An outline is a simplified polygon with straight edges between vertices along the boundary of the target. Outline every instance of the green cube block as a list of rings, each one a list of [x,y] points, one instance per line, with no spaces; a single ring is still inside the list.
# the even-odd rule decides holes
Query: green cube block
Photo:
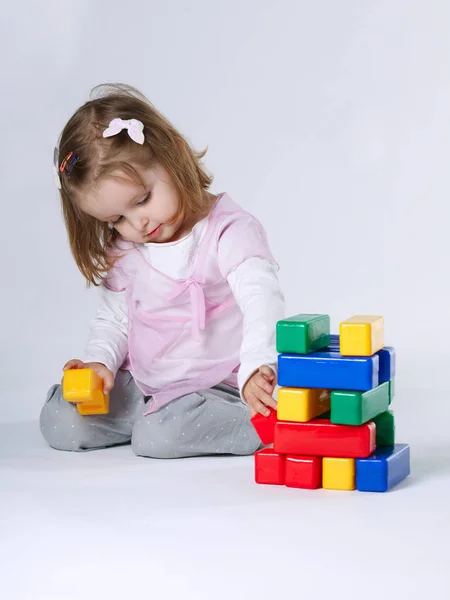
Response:
[[[395,380],[393,379],[389,381],[389,404],[391,404],[395,394]]]
[[[376,446],[390,446],[395,444],[395,424],[394,415],[392,411],[387,411],[372,419],[376,426]]]
[[[329,345],[330,341],[330,317],[327,315],[315,314],[300,314],[278,322],[276,330],[277,352],[282,353],[303,354],[307,354],[325,347]]]
[[[360,425],[374,419],[378,415],[387,411],[389,406],[389,382],[386,382],[373,389],[365,392],[357,391],[331,391],[331,422],[336,424],[349,425]]]

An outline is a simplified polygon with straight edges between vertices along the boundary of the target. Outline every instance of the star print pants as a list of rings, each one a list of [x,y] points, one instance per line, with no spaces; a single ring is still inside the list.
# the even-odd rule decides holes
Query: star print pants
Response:
[[[236,389],[224,384],[178,398],[154,413],[143,417],[151,398],[145,397],[136,385],[130,372],[121,369],[117,374],[114,388],[110,394],[110,410],[108,415],[81,416],[74,405],[63,399],[61,385],[53,385],[50,389],[40,416],[40,424],[42,435],[49,445],[57,450],[84,451],[104,448],[131,442],[132,449],[136,455],[155,458],[176,458],[220,454],[250,455],[262,446],[250,420],[249,409],[242,401]]]

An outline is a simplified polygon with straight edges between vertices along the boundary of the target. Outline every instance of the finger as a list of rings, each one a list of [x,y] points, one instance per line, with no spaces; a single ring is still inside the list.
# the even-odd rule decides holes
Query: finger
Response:
[[[270,394],[272,394],[274,387],[271,383],[268,383],[264,376],[260,374],[257,374],[254,378],[253,383],[255,384],[261,389]]]
[[[259,391],[258,389],[253,391],[253,395],[261,402],[267,406],[269,406],[275,410],[277,410],[277,403],[275,399],[273,398],[271,394],[265,392],[263,389],[259,388]]]
[[[71,369],[79,369],[84,368],[84,363],[80,360],[76,359],[72,359],[65,364],[63,368],[63,371]]]
[[[248,394],[248,396],[247,400],[250,406],[255,412],[255,413],[259,413],[267,417],[270,415],[270,412],[266,405],[259,400],[256,396],[252,394]]]
[[[114,386],[114,378],[112,374],[109,369],[105,366],[101,364],[94,363],[89,365],[96,374],[102,379],[103,383],[103,393],[108,394]]]
[[[114,378],[112,374],[109,370],[107,370],[103,377],[104,385],[104,393],[108,395],[113,388],[114,386]]]
[[[269,367],[266,364],[259,369],[260,374],[264,376],[264,377],[269,383],[273,383],[275,379],[275,374],[273,370]]]

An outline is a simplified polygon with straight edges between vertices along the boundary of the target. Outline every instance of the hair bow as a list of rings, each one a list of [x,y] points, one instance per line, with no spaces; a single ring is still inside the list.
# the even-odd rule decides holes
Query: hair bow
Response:
[[[109,123],[109,127],[103,131],[103,137],[109,137],[114,136],[121,132],[123,129],[127,129],[128,134],[131,139],[137,143],[142,145],[145,139],[143,131],[144,127],[143,123],[139,120],[135,119],[124,120],[120,118],[115,118]]]

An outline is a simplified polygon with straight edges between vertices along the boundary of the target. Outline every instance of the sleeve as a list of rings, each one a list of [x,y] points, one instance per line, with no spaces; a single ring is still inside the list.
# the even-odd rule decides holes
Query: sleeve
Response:
[[[85,355],[85,362],[99,362],[105,364],[115,376],[126,358],[128,350],[128,314],[126,300],[124,291],[113,291],[105,285],[99,287],[100,295],[100,301],[95,318],[91,322],[90,332]]]
[[[244,386],[249,378],[254,373],[263,365],[269,365],[277,374],[276,323],[283,318],[285,309],[284,296],[277,275],[278,268],[269,260],[258,258],[249,258],[233,270],[228,276],[228,282],[243,314],[243,336],[240,354],[241,365],[238,374],[238,383],[241,394]]]
[[[125,275],[123,271],[119,266],[115,265],[108,273],[106,277],[103,281],[103,286],[107,289],[113,292],[121,292],[125,291],[126,287],[126,279]]]
[[[222,275],[225,279],[237,267],[247,260],[254,257],[264,259],[272,264],[278,269],[278,265],[275,260],[269,247],[266,233],[259,221],[249,213],[239,213],[232,216],[220,231],[217,248],[219,268]]]

